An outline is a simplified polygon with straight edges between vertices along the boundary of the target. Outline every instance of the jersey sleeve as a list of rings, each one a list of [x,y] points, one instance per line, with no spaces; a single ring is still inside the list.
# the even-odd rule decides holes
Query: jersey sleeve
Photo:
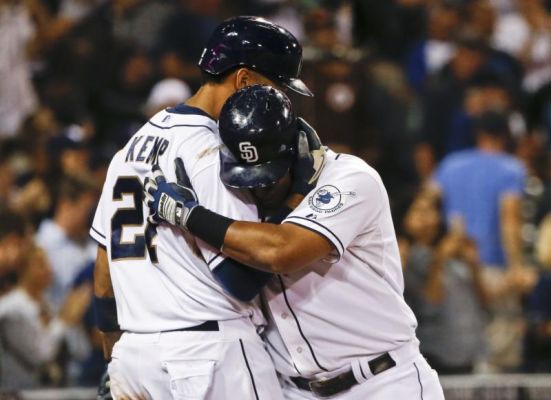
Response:
[[[107,209],[109,205],[108,198],[109,192],[106,188],[108,182],[106,181],[103,188],[95,213],[92,225],[89,231],[90,236],[101,246],[104,248],[107,248],[107,227],[105,226],[106,220],[105,215],[108,211]]]
[[[363,171],[353,171],[337,176],[318,185],[283,222],[295,224],[322,235],[333,244],[339,259],[355,238],[375,224],[381,212],[386,196],[379,178]]]
[[[258,212],[256,207],[253,202],[248,201],[244,193],[241,193],[237,190],[230,190],[222,183],[219,177],[219,172],[220,168],[219,164],[218,153],[216,153],[213,161],[196,172],[191,175],[190,179],[200,204],[206,208],[221,215],[237,220],[254,221],[258,221]],[[212,271],[215,268],[226,258],[219,249],[216,249],[206,243],[198,240],[198,245],[205,260]]]

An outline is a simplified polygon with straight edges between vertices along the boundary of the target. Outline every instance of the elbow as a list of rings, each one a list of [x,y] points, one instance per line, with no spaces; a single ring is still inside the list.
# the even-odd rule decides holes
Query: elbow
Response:
[[[273,246],[265,251],[265,260],[266,264],[270,270],[274,273],[278,274],[289,273],[293,272],[301,268],[303,266],[296,264],[296,253],[292,247],[283,243],[278,246]]]

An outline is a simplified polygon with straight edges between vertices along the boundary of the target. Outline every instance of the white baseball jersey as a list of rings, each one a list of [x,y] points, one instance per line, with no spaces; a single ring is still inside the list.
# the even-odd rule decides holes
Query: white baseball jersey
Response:
[[[169,181],[176,181],[174,159],[181,157],[201,205],[234,219],[256,220],[258,214],[254,203],[226,189],[219,179],[219,139],[217,123],[199,109],[179,104],[175,109],[161,111],[145,124],[115,156],[111,162],[90,233],[93,238],[107,250],[110,272],[116,299],[118,318],[121,329],[136,332],[155,332],[179,329],[197,325],[208,320],[228,320],[248,315],[257,324],[263,324],[264,320],[257,304],[242,303],[227,295],[210,273],[224,258],[219,251],[198,240],[182,235],[182,231],[167,224],[153,225],[147,223],[148,208],[143,204],[143,183],[153,164],[158,163]]]
[[[357,157],[328,151],[328,159],[316,187],[283,222],[295,224],[320,234],[333,244],[335,251],[326,259],[296,273],[281,275],[270,283],[264,292],[273,322],[267,332],[270,352],[278,370],[286,376],[309,376],[337,369],[360,357],[374,357],[415,339],[416,318],[403,297],[404,284],[398,247],[392,221],[388,197],[384,186],[377,172]]]

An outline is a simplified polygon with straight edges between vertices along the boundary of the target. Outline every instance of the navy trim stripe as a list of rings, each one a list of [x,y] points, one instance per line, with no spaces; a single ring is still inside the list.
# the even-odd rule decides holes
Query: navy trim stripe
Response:
[[[291,307],[287,297],[286,290],[282,278],[278,274],[278,278],[280,282],[282,288],[285,301],[297,325],[300,334],[303,339],[306,343],[315,362],[317,366],[321,369],[325,371],[329,371],[319,363],[316,357],[312,347],[308,340],[304,334],[301,327],[297,317],[294,311]]]
[[[202,124],[197,125],[191,124],[180,124],[174,125],[167,127],[163,127],[154,123],[150,121],[148,121],[148,123],[157,128],[164,130],[166,130],[178,127],[203,127],[207,129],[213,133],[215,133],[213,129],[206,125],[200,125]]]
[[[341,153],[337,154],[337,156],[335,158],[335,160],[339,160],[338,159],[341,155]]]
[[[211,116],[203,110],[194,106],[190,106],[184,103],[181,103],[173,107],[166,108],[165,111],[171,114],[190,115],[197,115],[206,117],[216,122],[212,116]]]
[[[92,239],[93,240],[97,243],[98,246],[106,250],[107,250],[106,245],[100,242],[98,239],[91,235],[89,235]]]
[[[366,379],[367,379],[367,378],[363,371],[361,364],[359,364],[360,372],[363,378]]]
[[[250,368],[248,360],[245,351],[242,339],[239,339],[243,357],[245,361],[252,383],[256,399],[259,400],[259,398],[255,382],[254,377]]]
[[[215,260],[222,255],[222,252],[218,252],[217,254],[210,259],[207,263],[207,264],[209,267],[211,263]]]
[[[93,227],[90,228],[97,234],[104,239],[106,239],[106,236],[101,233],[96,229]]]
[[[338,237],[330,229],[319,223],[313,220],[298,216],[290,216],[283,222],[291,222],[288,220],[293,219],[305,220],[322,228],[331,234],[331,235],[339,244],[341,248],[341,252],[339,253],[343,254],[345,250],[344,246]],[[302,223],[301,226],[303,226]]]
[[[415,362],[414,361],[414,366],[417,372],[417,376],[420,387],[420,392],[421,400],[423,400],[423,386],[421,382],[419,369],[418,368]]]
[[[310,227],[296,222],[290,221],[286,221],[286,223],[289,223],[300,227],[315,233],[327,239],[330,243],[337,251],[338,252],[339,250],[336,245],[334,241],[331,240],[331,238],[321,232]]]

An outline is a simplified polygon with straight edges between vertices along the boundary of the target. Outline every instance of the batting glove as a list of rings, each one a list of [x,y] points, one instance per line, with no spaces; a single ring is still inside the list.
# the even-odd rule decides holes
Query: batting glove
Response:
[[[299,117],[297,120],[298,129],[297,142],[297,153],[295,161],[292,168],[292,174],[293,180],[291,190],[292,193],[297,193],[305,195],[311,191],[316,185],[326,160],[326,148],[322,144],[315,130],[303,119]]]
[[[187,176],[183,167],[183,163],[181,159],[175,160],[178,183],[168,183],[162,171],[158,165],[154,165],[152,169],[154,179],[146,177],[144,187],[144,200],[149,208],[150,214],[147,220],[152,223],[157,223],[161,221],[165,221],[172,225],[187,229],[187,222],[192,211],[198,204],[196,195]]]
[[[113,400],[113,398],[110,392],[110,378],[108,373],[106,369],[101,378],[97,391],[96,400]]]

